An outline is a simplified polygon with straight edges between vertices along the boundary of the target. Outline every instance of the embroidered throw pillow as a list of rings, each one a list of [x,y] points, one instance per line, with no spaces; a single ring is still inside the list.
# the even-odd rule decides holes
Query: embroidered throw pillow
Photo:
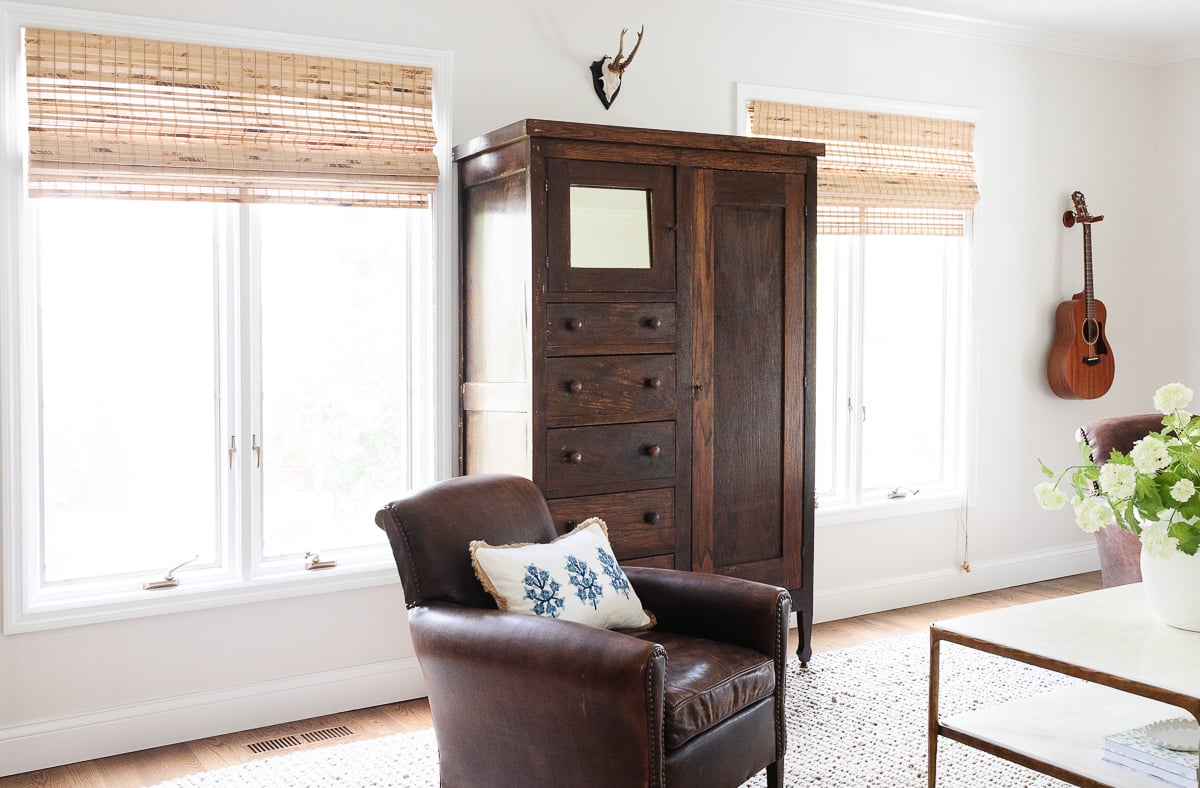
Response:
[[[592,517],[550,543],[493,546],[481,541],[472,541],[470,547],[473,568],[484,588],[493,596],[501,610],[583,623],[614,629],[643,629],[653,627],[653,617],[643,610],[640,600],[616,560],[608,539],[605,521]]]

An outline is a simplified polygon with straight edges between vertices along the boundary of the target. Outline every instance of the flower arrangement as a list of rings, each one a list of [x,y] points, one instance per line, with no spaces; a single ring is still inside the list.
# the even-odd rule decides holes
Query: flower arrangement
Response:
[[[1050,480],[1035,486],[1035,494],[1042,508],[1049,510],[1062,509],[1069,497],[1057,487],[1068,476],[1075,495],[1071,499],[1078,526],[1089,534],[1112,522],[1138,535],[1146,552],[1157,557],[1168,557],[1176,550],[1195,556],[1200,543],[1200,419],[1185,410],[1192,400],[1193,391],[1182,384],[1172,383],[1159,388],[1154,395],[1154,407],[1164,415],[1162,431],[1151,433],[1136,442],[1128,454],[1114,450],[1103,466],[1098,468],[1091,459],[1090,449],[1081,437],[1079,447],[1082,463],[1056,473],[1039,460],[1042,471]]]

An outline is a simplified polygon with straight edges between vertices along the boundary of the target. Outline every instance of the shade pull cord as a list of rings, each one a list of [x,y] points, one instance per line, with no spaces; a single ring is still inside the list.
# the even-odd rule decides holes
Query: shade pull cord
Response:
[[[964,501],[959,511],[959,521],[963,538],[963,559],[960,567],[964,573],[970,573],[972,570],[969,558],[969,518],[967,505]]]

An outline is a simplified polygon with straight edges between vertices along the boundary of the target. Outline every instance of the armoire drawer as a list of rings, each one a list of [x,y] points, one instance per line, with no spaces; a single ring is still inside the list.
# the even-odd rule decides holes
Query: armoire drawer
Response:
[[[671,354],[649,355],[585,356],[556,357],[547,360],[546,375],[546,410],[548,426],[554,427],[674,419],[676,410],[675,373],[675,356]]]
[[[600,517],[607,525],[609,539],[619,561],[675,552],[674,489],[660,489],[549,500],[548,504],[558,533],[564,533],[590,517]]]
[[[672,478],[675,473],[675,423],[670,421],[547,429],[546,450],[546,491],[553,495],[569,494],[582,488],[632,481]]]
[[[547,305],[547,343],[551,352],[579,352],[584,349],[611,346],[644,345],[674,345],[676,338],[676,305],[672,303],[553,303]]]
[[[621,562],[625,566],[629,566],[668,569],[681,569],[684,567],[677,567],[675,561],[676,557],[675,554],[664,554],[662,555],[650,556],[643,558],[629,559]]]

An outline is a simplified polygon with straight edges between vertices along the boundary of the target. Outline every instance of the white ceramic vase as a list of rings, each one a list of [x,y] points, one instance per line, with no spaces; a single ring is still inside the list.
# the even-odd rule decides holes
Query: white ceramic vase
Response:
[[[1152,607],[1164,623],[1177,628],[1200,632],[1200,552],[1191,556],[1176,550],[1167,559],[1151,556],[1143,548],[1140,559],[1143,586]]]

